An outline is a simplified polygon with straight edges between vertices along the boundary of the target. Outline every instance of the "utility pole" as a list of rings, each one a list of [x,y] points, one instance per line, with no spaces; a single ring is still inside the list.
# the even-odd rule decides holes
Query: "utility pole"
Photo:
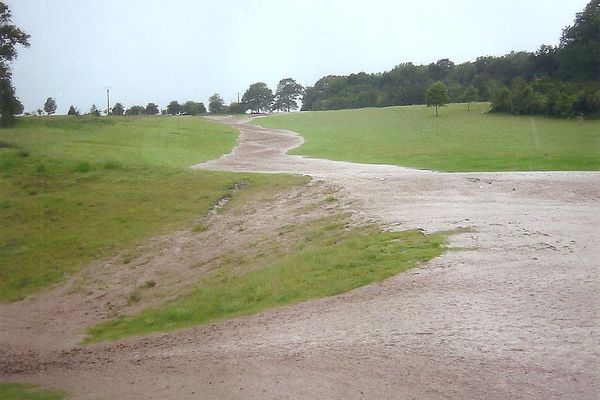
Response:
[[[110,114],[110,101],[109,88],[106,89],[107,95],[107,116],[111,115]]]
[[[240,100],[240,92],[237,92],[237,101],[239,104]]]

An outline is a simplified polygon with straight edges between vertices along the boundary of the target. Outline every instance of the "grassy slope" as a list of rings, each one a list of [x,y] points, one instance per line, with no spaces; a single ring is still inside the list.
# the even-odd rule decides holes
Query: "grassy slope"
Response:
[[[452,104],[440,110],[440,116],[436,118],[433,110],[422,106],[394,107],[284,114],[255,120],[256,124],[267,127],[288,129],[300,133],[307,143],[290,153],[306,155],[313,157],[369,163],[383,163],[446,171],[519,171],[542,170],[600,170],[600,120],[586,121],[581,125],[572,120],[562,120],[543,117],[516,116],[485,113],[489,106],[485,102],[471,105],[471,111],[467,111],[465,104]]]
[[[203,216],[218,199],[228,194],[233,184],[247,180],[252,188],[278,188],[299,183],[299,178],[189,171],[183,167],[215,157],[230,150],[237,138],[234,130],[197,118],[142,118],[94,119],[57,117],[20,119],[15,128],[0,130],[0,139],[6,147],[0,148],[0,260],[0,301],[9,301],[21,298],[59,280],[94,259],[108,255],[143,238],[190,226]]]
[[[256,258],[243,254],[233,254],[223,261],[218,269],[214,270],[198,283],[195,291],[159,308],[146,310],[139,315],[108,321],[88,330],[88,342],[117,339],[121,337],[157,331],[165,331],[224,318],[254,313],[272,307],[345,292],[360,286],[389,277],[441,254],[444,250],[442,234],[425,235],[418,231],[383,233],[373,226],[348,229],[346,217],[340,216],[317,221],[305,227],[292,227],[301,239],[290,248],[274,247],[268,240],[259,241],[264,247]]]
[[[0,383],[0,399],[7,400],[61,400],[66,398],[65,392],[50,390],[41,390],[32,385],[12,383]]]

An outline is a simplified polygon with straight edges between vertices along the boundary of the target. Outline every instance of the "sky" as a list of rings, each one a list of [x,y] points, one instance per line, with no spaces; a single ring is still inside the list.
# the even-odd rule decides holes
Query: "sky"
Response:
[[[227,103],[237,100],[252,83],[264,82],[274,91],[280,79],[291,77],[304,86],[310,86],[325,75],[345,75],[363,71],[369,73],[386,71],[403,62],[426,64],[447,57],[457,64],[487,55],[500,56],[513,51],[535,51],[543,44],[558,44],[563,28],[573,23],[576,13],[583,10],[589,0],[359,0],[221,0],[170,0],[3,0],[13,12],[13,23],[31,35],[29,48],[20,48],[18,58],[13,64],[13,85],[27,112],[41,108],[48,97],[54,98],[58,105],[57,113],[65,113],[71,104],[86,113],[94,103],[101,109],[106,108],[106,88],[110,88],[111,106],[118,101],[126,107],[154,102],[164,109],[171,100],[182,102],[189,100],[207,102],[210,95],[218,92]]]

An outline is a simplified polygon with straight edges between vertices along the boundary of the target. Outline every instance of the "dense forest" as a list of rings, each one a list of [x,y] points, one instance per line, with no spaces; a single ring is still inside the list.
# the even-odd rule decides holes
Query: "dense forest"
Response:
[[[441,81],[447,86],[451,102],[467,102],[472,100],[491,101],[491,111],[519,114],[540,114],[567,117],[582,115],[600,116],[600,0],[592,0],[583,11],[577,14],[573,25],[565,28],[558,46],[542,45],[537,52],[515,52],[499,57],[489,56],[477,58],[475,62],[466,62],[458,65],[446,58],[427,65],[401,64],[389,71],[373,74],[361,73],[344,76],[329,75],[320,79],[311,87],[305,89],[302,110],[322,110],[418,104],[423,104],[426,90],[432,82]]]

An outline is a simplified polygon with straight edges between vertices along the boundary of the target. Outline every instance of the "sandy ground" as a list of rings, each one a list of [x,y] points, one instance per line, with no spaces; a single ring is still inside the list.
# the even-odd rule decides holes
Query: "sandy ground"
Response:
[[[285,151],[302,143],[302,139],[291,132],[262,129],[235,119],[224,118],[242,133],[233,153],[193,168],[234,171],[287,172],[311,175],[314,183],[226,216],[216,215],[205,233],[179,232],[141,244],[125,268],[121,256],[95,263],[62,286],[23,301],[0,306],[0,380],[30,382],[69,390],[75,399],[313,399],[348,398],[427,399],[457,398],[600,399],[600,172],[505,173],[441,173],[381,165],[366,165],[288,156]],[[370,285],[339,296],[312,301],[251,316],[169,333],[84,347],[76,346],[84,327],[116,313],[129,313],[172,295],[229,252],[269,237],[267,233],[290,222],[302,223],[307,204],[316,204],[333,189],[341,207],[352,210],[357,221],[375,221],[388,230],[418,228],[433,231],[471,228],[451,237],[452,250],[427,264],[377,284]],[[138,304],[127,305],[129,292],[150,278],[161,283]],[[320,207],[321,214],[337,211]]]

